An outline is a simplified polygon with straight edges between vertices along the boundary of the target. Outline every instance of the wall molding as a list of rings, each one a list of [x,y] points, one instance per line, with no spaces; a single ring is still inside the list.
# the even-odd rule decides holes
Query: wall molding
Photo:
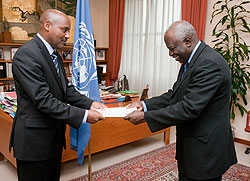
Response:
[[[236,138],[235,136],[234,140],[235,142],[240,143],[245,145],[250,146],[250,141],[239,138]]]

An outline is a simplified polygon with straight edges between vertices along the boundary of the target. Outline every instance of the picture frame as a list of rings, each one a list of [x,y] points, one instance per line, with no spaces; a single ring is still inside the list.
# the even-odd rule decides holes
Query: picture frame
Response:
[[[103,68],[103,72],[101,73],[106,74],[107,72],[107,65],[105,64],[99,64],[96,66],[102,67]]]
[[[105,50],[96,50],[96,60],[105,60]]]
[[[69,63],[69,73],[72,74],[72,63]]]
[[[69,67],[68,63],[63,63],[66,75],[69,75],[70,73]]]
[[[65,60],[72,60],[72,51],[68,50],[62,50],[61,54],[64,61]]]
[[[11,47],[10,50],[10,55],[12,61],[16,52],[19,48],[20,47]]]
[[[0,60],[4,60],[4,49],[2,48],[0,48]]]

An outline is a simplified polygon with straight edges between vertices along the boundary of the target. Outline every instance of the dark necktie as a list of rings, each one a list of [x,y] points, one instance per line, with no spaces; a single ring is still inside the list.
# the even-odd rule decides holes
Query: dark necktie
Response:
[[[187,61],[184,65],[183,73],[182,74],[181,78],[183,78],[184,74],[186,71],[189,63]]]
[[[57,72],[58,76],[60,77],[59,67],[57,55],[56,56],[55,50],[51,55],[53,62]]]

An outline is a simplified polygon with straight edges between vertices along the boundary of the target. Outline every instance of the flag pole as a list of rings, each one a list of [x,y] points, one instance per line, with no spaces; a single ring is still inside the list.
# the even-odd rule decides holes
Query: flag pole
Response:
[[[91,139],[90,137],[88,144],[88,158],[89,162],[88,167],[88,175],[89,181],[92,181],[92,170],[91,155],[91,145],[90,147],[91,143]]]

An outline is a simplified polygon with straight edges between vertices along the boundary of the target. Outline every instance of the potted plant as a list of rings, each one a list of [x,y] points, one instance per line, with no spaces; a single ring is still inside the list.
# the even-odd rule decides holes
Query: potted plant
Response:
[[[224,57],[228,64],[231,71],[232,82],[231,91],[230,108],[230,112],[232,120],[236,119],[235,118],[235,109],[239,110],[242,116],[247,112],[245,107],[248,103],[246,97],[247,92],[250,87],[250,65],[246,63],[249,59],[250,49],[243,37],[249,37],[250,33],[249,22],[250,22],[249,11],[244,7],[248,4],[249,5],[250,1],[237,1],[238,3],[232,0],[220,0],[215,3],[213,7],[214,11],[213,10],[212,17],[210,23],[216,19],[216,17],[220,17],[213,30],[212,35],[216,38],[211,42],[215,42],[214,49]],[[244,105],[240,102],[243,100]]]

